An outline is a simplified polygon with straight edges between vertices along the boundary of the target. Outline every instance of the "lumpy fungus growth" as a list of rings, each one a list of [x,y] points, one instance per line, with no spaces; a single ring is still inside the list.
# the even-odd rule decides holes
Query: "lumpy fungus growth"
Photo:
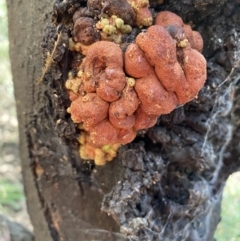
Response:
[[[93,159],[97,165],[102,165],[116,157],[119,146],[132,142],[139,130],[146,129],[155,125],[159,116],[169,113],[179,106],[193,99],[198,93],[206,81],[206,61],[201,53],[203,42],[200,34],[192,29],[190,25],[184,24],[181,18],[175,14],[168,11],[164,11],[157,14],[154,25],[148,27],[146,31],[138,34],[134,43],[130,43],[124,53],[117,43],[108,41],[92,29],[92,24],[82,24],[82,19],[76,20],[77,26],[83,25],[87,30],[87,38],[81,36],[81,28],[74,32],[74,42],[79,41],[90,46],[83,52],[86,56],[77,68],[77,73],[74,77],[70,74],[66,84],[71,102],[68,111],[71,115],[73,122],[77,123],[81,133],[79,140],[80,144],[80,154],[83,159]],[[118,30],[124,27],[124,22],[119,18],[115,16],[105,20],[99,20],[97,27],[103,29],[112,22],[119,25]],[[138,2],[129,0],[130,5]],[[143,7],[148,6],[143,0]]]
[[[127,1],[133,9],[134,10],[136,14],[135,23],[140,27],[144,26],[148,26],[152,25],[153,19],[151,11],[149,9],[149,1],[147,0],[127,0]]]

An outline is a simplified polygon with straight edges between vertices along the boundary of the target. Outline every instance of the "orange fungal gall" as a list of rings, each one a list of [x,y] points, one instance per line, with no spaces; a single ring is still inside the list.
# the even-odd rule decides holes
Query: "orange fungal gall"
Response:
[[[169,113],[179,106],[192,100],[198,93],[206,81],[206,61],[202,54],[203,42],[200,34],[192,29],[190,25],[184,24],[181,18],[175,14],[168,11],[163,11],[156,15],[155,24],[147,28],[147,30],[138,34],[134,43],[130,43],[124,53],[115,41],[97,41],[88,45],[84,48],[85,58],[76,66],[76,76],[69,75],[65,85],[69,93],[71,104],[68,110],[74,123],[78,123],[81,133],[79,140],[80,146],[80,156],[84,159],[93,159],[97,165],[103,165],[117,156],[117,151],[120,146],[131,142],[136,137],[138,130],[146,129],[155,125],[159,116]],[[136,14],[135,23],[140,26],[148,26],[152,24],[152,17],[149,8],[148,0],[128,0]],[[104,32],[112,29],[115,36],[124,26],[124,21],[115,15],[98,21],[97,28]],[[77,46],[89,43],[80,39],[79,35],[75,32],[74,40],[79,42],[71,44],[72,51],[77,51]],[[108,29],[103,30],[107,25]]]

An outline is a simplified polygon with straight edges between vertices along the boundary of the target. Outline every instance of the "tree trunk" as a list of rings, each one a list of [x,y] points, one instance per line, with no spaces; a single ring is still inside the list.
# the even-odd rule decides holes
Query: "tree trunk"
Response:
[[[121,148],[116,159],[102,167],[95,166],[92,162],[82,160],[78,154],[77,129],[66,110],[70,103],[64,85],[70,67],[71,55],[67,47],[72,26],[71,17],[80,5],[86,5],[86,1],[76,0],[64,1],[58,0],[54,3],[45,0],[35,1],[7,0],[8,6],[10,53],[19,125],[20,146],[24,183],[29,211],[37,241],[84,240],[192,240],[213,241],[213,235],[220,218],[220,205],[223,187],[228,176],[239,169],[239,112],[239,90],[236,86],[239,78],[235,75],[239,67],[239,1],[235,0],[228,1],[220,0],[150,1],[152,7],[155,11],[168,10],[178,13],[186,22],[192,22],[197,30],[201,32],[205,45],[203,53],[208,62],[208,80],[196,99],[180,107],[169,115],[161,116],[156,126],[139,135],[132,143]],[[44,64],[43,57],[52,51],[60,33],[61,35],[52,62],[39,85],[37,81],[42,75]]]

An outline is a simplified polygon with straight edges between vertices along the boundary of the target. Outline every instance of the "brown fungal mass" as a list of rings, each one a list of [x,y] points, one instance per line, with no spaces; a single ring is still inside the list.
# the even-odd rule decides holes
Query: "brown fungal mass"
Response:
[[[116,15],[122,19],[127,24],[133,25],[134,23],[135,17],[135,13],[134,11],[129,4],[128,1],[124,0],[118,1],[120,0],[88,0],[88,8],[96,11],[96,10],[99,11],[99,15],[101,13],[107,13],[109,16]]]
[[[81,146],[80,153],[83,159],[95,159],[96,164],[101,165],[115,157],[120,144],[130,143],[136,136],[138,130],[149,128],[156,123],[158,116],[169,113],[179,105],[186,103],[195,97],[204,84],[206,77],[206,61],[199,51],[202,49],[202,40],[200,34],[191,30],[190,26],[183,23],[180,17],[172,13],[165,11],[156,16],[156,24],[148,28],[146,32],[141,33],[136,37],[136,42],[129,45],[125,53],[125,59],[119,46],[114,43],[105,41],[99,41],[89,46],[85,58],[78,68],[77,77],[68,79],[65,87],[69,90],[72,103],[69,109],[73,121],[80,124],[85,129],[80,139]]]
[[[135,24],[139,26],[140,27],[144,26],[148,26],[152,25],[153,20],[151,11],[149,9],[149,1],[147,0],[127,0],[128,2],[134,10],[136,14]]]
[[[96,28],[94,28],[94,27],[96,23],[92,18],[86,17],[80,17],[76,19],[74,25],[74,33],[73,31],[74,40],[75,42],[79,42],[85,45],[89,45],[95,42],[100,40],[100,35]]]

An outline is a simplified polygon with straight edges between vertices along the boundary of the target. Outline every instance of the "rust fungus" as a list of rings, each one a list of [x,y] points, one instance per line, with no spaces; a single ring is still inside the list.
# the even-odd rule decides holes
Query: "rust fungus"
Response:
[[[190,25],[185,25],[180,17],[173,13],[165,11],[158,14],[154,25],[150,26],[146,31],[138,34],[134,43],[130,44],[124,53],[114,41],[97,41],[88,46],[85,50],[86,56],[77,67],[77,73],[74,78],[70,75],[65,85],[69,92],[69,97],[72,103],[68,110],[73,121],[78,124],[82,133],[79,139],[80,145],[80,154],[83,159],[94,159],[97,165],[102,165],[116,157],[118,148],[122,145],[129,143],[136,137],[138,130],[146,129],[155,125],[159,116],[163,114],[168,114],[178,106],[190,101],[196,96],[206,81],[206,61],[200,52],[203,46],[201,35],[191,29]],[[103,18],[98,21],[96,27],[102,31],[111,31],[115,34],[125,26],[123,20],[115,15],[108,18]],[[141,12],[149,11],[148,1],[128,1],[136,13],[136,20],[145,15]],[[75,35],[73,39],[77,42],[71,50],[75,50],[79,43],[87,44]],[[136,3],[141,4],[136,7]],[[153,24],[150,20],[149,25]]]

